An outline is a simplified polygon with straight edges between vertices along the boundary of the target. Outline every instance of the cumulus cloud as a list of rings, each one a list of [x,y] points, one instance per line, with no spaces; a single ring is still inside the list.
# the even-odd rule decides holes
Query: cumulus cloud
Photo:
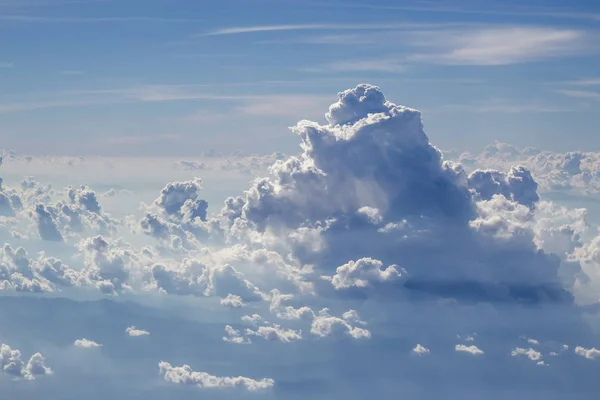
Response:
[[[463,352],[468,353],[475,356],[479,356],[484,355],[484,351],[483,351],[476,346],[474,345],[468,346],[461,344],[457,344],[455,347],[455,351],[458,352]]]
[[[515,167],[507,173],[479,170],[468,176],[459,164],[443,160],[441,152],[430,143],[423,130],[420,113],[416,110],[391,103],[376,86],[360,85],[341,93],[326,115],[327,125],[302,120],[291,130],[301,138],[302,153],[273,163],[270,177],[257,179],[244,196],[227,200],[221,215],[228,220],[230,237],[264,246],[283,254],[297,265],[310,265],[315,273],[332,277],[330,281],[336,289],[386,283],[398,292],[402,288],[443,296],[477,296],[483,299],[511,299],[517,301],[552,298],[568,300],[569,294],[562,289],[556,272],[562,262],[552,255],[540,250],[535,242],[534,215],[530,209],[539,201],[535,182],[526,167]],[[327,289],[313,282],[319,292]]]
[[[220,377],[209,374],[205,372],[197,372],[192,370],[190,366],[184,365],[179,367],[173,366],[167,362],[161,361],[159,364],[160,373],[164,376],[165,381],[176,384],[196,385],[201,388],[207,388],[211,389],[218,388],[234,388],[239,387],[251,391],[266,389],[273,387],[275,383],[273,379],[267,378],[263,378],[259,380],[241,376],[235,377]]]
[[[157,264],[152,267],[152,274],[154,282],[158,289],[167,293],[186,295],[190,294],[198,296],[228,296],[232,294],[239,296],[241,301],[258,301],[263,299],[263,295],[257,287],[246,279],[244,275],[228,264],[212,267],[191,259],[184,259],[182,263],[174,268],[163,265]],[[226,298],[224,305],[236,304],[234,298]]]
[[[599,350],[594,347],[587,349],[581,346],[576,346],[574,350],[575,354],[592,360],[600,359],[600,350]]]
[[[0,344],[0,366],[5,373],[12,376],[29,380],[34,380],[37,376],[44,375],[49,375],[53,373],[51,369],[45,365],[45,358],[39,353],[33,354],[27,363],[22,359],[21,352],[16,349],[12,349],[8,344]]]
[[[330,315],[329,310],[326,308],[319,311],[319,312],[313,319],[311,327],[311,333],[320,337],[333,336],[348,336],[354,339],[371,339],[371,333],[366,329],[351,325],[352,319],[353,321],[358,314],[353,310],[352,310],[341,318]]]
[[[291,329],[284,328],[276,324],[269,326],[261,326],[254,330],[250,329],[246,329],[245,333],[249,336],[254,336],[261,337],[267,340],[275,341],[279,341],[284,343],[288,343],[296,341],[302,339],[302,332]]]
[[[473,344],[475,331],[489,356],[452,366],[451,375],[470,371],[469,363],[477,362],[486,374],[496,351],[495,341],[502,341],[503,357],[520,356],[545,364],[533,338],[522,349],[505,338],[532,337],[560,342],[590,343],[577,301],[596,302],[600,278],[599,239],[588,240],[591,233],[584,211],[557,206],[538,194],[544,187],[531,163],[509,163],[477,169],[477,162],[463,156],[461,164],[446,160],[425,134],[419,111],[390,102],[377,87],[364,84],[340,93],[337,100],[328,110],[324,124],[303,120],[291,129],[300,139],[301,153],[290,156],[276,156],[267,176],[254,179],[246,191],[225,200],[222,209],[211,214],[202,195],[202,181],[177,167],[181,177],[166,183],[154,201],[118,221],[105,212],[113,197],[101,205],[90,186],[73,186],[58,192],[25,178],[21,188],[1,187],[0,208],[12,214],[1,219],[2,226],[31,226],[41,237],[58,243],[43,243],[49,251],[60,251],[65,262],[42,253],[30,255],[20,247],[4,246],[0,253],[0,289],[13,291],[48,292],[90,288],[108,296],[123,295],[166,305],[200,305],[199,311],[218,314],[225,333],[206,329],[206,343],[220,343],[226,355],[270,358],[269,351],[298,351],[310,361],[316,348],[323,359],[343,354],[342,362],[350,364],[352,355],[379,357],[382,348],[407,357],[413,346],[393,347],[395,343],[426,343],[434,350],[444,346],[451,351],[458,331],[461,335],[454,351],[481,357],[485,352]],[[160,361],[159,367],[167,382],[219,388],[239,387],[251,390],[273,387],[273,379],[217,376]],[[515,159],[538,156],[542,152],[499,145],[486,151],[488,159]],[[367,365],[385,381],[389,358],[380,364],[357,359],[353,377]],[[88,339],[78,339],[74,345],[90,348],[101,345]],[[129,336],[145,336],[148,332],[131,326],[125,330]],[[410,354],[430,355],[430,348],[417,344]],[[577,175],[578,156],[562,166]],[[576,353],[594,359],[595,349],[576,348]],[[263,374],[279,381],[280,370]],[[401,360],[393,357],[394,367],[402,368]],[[234,160],[221,168],[237,168]],[[503,335],[485,336],[490,330]]]
[[[364,287],[369,285],[373,282],[383,282],[397,279],[403,275],[400,271],[405,272],[400,268],[394,265],[388,267],[384,269],[381,261],[376,260],[369,258],[363,258],[356,261],[351,261],[336,269],[336,274],[331,278],[331,282],[335,289],[342,289],[352,287]]]
[[[135,326],[131,326],[127,328],[126,329],[126,333],[130,336],[134,337],[145,336],[149,335],[151,334],[147,331],[141,329],[137,329]]]
[[[85,338],[81,338],[83,339],[79,339],[75,340],[73,344],[77,347],[90,349],[91,348],[97,348],[102,347],[102,345],[92,340],[87,339]]]
[[[413,353],[420,356],[425,355],[430,353],[430,350],[422,345],[420,344],[418,344],[413,348],[412,353]]]
[[[251,340],[248,338],[243,336],[240,331],[235,329],[231,326],[230,325],[226,325],[225,327],[225,331],[226,335],[222,338],[225,342],[229,342],[235,344],[250,344]]]
[[[596,152],[573,151],[563,152],[544,151],[530,147],[520,148],[506,143],[496,142],[488,146],[479,154],[473,154],[466,152],[458,154],[450,154],[451,158],[461,162],[467,169],[484,168],[494,168],[509,174],[514,165],[521,165],[527,168],[543,192],[564,192],[582,195],[594,195],[600,192],[600,153]]]
[[[531,348],[527,349],[519,347],[517,347],[511,352],[511,356],[515,357],[518,356],[525,356],[531,360],[534,361],[540,361],[542,357],[541,353]]]
[[[241,308],[246,306],[241,297],[242,296],[234,295],[230,293],[226,296],[227,297],[221,299],[220,304],[227,307],[236,308]]]

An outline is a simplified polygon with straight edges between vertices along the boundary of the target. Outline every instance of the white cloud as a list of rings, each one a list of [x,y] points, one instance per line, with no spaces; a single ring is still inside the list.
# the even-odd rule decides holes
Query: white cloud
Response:
[[[211,36],[220,35],[248,34],[253,33],[268,32],[291,31],[322,30],[381,30],[402,29],[413,28],[419,26],[431,26],[431,24],[423,24],[405,23],[403,24],[301,24],[271,25],[244,26],[221,28],[209,31],[203,34]]]
[[[600,350],[599,350],[594,347],[587,349],[581,346],[576,346],[574,350],[575,354],[592,360],[600,359]]]
[[[15,377],[27,380],[34,380],[36,376],[45,375],[49,375],[53,373],[52,369],[45,365],[45,358],[39,353],[33,354],[27,363],[21,358],[21,352],[16,349],[12,349],[9,345],[1,344],[0,347],[0,369],[4,372]]]
[[[190,366],[184,365],[179,367],[173,366],[167,362],[161,361],[159,364],[160,373],[164,376],[165,381],[176,384],[196,385],[201,388],[226,388],[241,387],[251,391],[266,389],[273,387],[275,383],[273,379],[265,378],[258,380],[242,376],[234,377],[220,377],[211,375],[205,372],[197,372],[192,370]]]
[[[468,346],[461,344],[457,344],[455,347],[455,351],[468,353],[472,355],[479,356],[484,355],[484,351],[483,351],[476,346],[474,345]]]
[[[126,333],[130,336],[135,337],[142,336],[146,336],[150,334],[149,332],[144,330],[138,329],[134,326],[129,326],[131,327],[126,328]]]
[[[235,344],[250,344],[251,340],[247,337],[243,337],[240,331],[235,329],[231,326],[226,324],[225,328],[226,336],[222,337],[223,341],[228,342]]]
[[[525,356],[531,360],[534,361],[540,361],[542,357],[541,353],[531,348],[528,349],[517,347],[511,352],[511,356],[515,357],[518,356]]]
[[[539,60],[581,53],[587,48],[586,37],[586,32],[580,30],[548,27],[524,26],[498,26],[500,27],[472,28],[457,30],[443,30],[414,32],[411,39],[414,46],[431,50],[427,52],[410,55],[409,60],[461,65],[505,65]]]
[[[291,329],[284,328],[276,324],[268,326],[261,326],[254,330],[250,329],[246,329],[246,335],[250,336],[254,336],[261,337],[267,340],[275,341],[279,341],[285,343],[289,343],[303,339],[302,338],[302,332]]]
[[[420,344],[417,344],[414,349],[413,347],[412,353],[413,353],[420,356],[425,355],[430,353],[430,350]]]
[[[323,337],[332,336],[348,336],[354,339],[370,339],[371,335],[370,331],[359,327],[353,326],[345,319],[330,315],[328,309],[322,309],[313,319],[311,326],[311,333],[317,336]]]
[[[87,339],[85,338],[81,338],[83,339],[78,339],[73,342],[74,346],[84,348],[97,348],[102,347],[102,345],[92,340]]]
[[[220,304],[223,306],[234,308],[242,308],[246,306],[241,297],[233,294],[229,293],[226,297],[221,299]]]
[[[600,100],[600,93],[591,91],[577,90],[568,89],[564,89],[562,90],[558,90],[557,92],[570,97],[583,99],[594,100]]]
[[[407,273],[403,269],[393,265],[384,269],[381,261],[368,258],[363,258],[356,261],[351,261],[341,266],[336,269],[336,274],[331,278],[331,282],[335,289],[344,289],[352,287],[365,287],[377,282],[395,281]]]

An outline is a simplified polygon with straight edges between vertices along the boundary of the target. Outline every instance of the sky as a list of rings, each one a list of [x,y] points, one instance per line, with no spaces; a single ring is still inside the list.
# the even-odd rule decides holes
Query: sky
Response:
[[[26,399],[338,399],[597,400],[600,365],[600,150],[597,139],[600,92],[598,33],[600,7],[594,1],[276,1],[0,0],[0,209],[0,399]]]
[[[598,125],[598,26],[600,7],[595,1],[410,1],[406,2],[225,0],[221,1],[113,1],[7,0],[0,2],[2,36],[0,114],[0,129],[6,147],[27,154],[94,155],[193,155],[201,148],[258,153],[298,150],[287,128],[301,118],[323,120],[322,109],[335,100],[335,93],[360,83],[376,84],[402,103],[427,112],[426,127],[440,147],[477,151],[495,140],[527,146],[543,143],[546,150],[599,150],[593,127]]]

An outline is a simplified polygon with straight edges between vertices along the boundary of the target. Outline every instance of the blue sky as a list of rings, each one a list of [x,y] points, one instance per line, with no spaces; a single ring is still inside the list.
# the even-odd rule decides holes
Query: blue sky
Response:
[[[362,82],[378,85],[399,103],[422,110],[427,134],[441,147],[476,151],[496,139],[521,146],[534,145],[553,150],[598,149],[596,130],[600,119],[598,83],[600,5],[592,1],[469,2],[319,1],[111,1],[9,0],[0,2],[0,28],[3,32],[0,77],[0,130],[4,146],[22,153],[80,155],[191,155],[199,149],[242,150],[253,153],[296,150],[296,142],[286,128],[301,118],[322,119],[322,109],[335,100],[335,93]]]

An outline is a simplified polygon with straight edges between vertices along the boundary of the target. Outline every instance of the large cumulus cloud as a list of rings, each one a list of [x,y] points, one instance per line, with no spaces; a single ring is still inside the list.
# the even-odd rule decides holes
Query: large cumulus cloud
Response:
[[[244,196],[227,199],[222,215],[229,220],[230,236],[283,252],[299,266],[311,265],[314,272],[304,276],[322,290],[327,288],[316,276],[334,276],[330,280],[338,289],[342,286],[370,286],[362,279],[359,285],[352,285],[345,271],[357,268],[347,266],[349,262],[368,257],[383,265],[396,265],[408,271],[406,280],[386,279],[395,275],[393,269],[367,274],[373,282],[450,297],[463,296],[532,301],[544,300],[569,301],[570,295],[563,289],[557,273],[561,263],[560,258],[541,249],[535,242],[535,229],[528,221],[535,219],[535,208],[539,198],[536,192],[537,185],[525,167],[515,167],[507,174],[496,171],[477,171],[468,176],[460,165],[443,159],[441,152],[430,143],[423,129],[420,113],[416,110],[390,103],[376,86],[360,85],[339,94],[339,101],[330,107],[325,125],[303,120],[291,129],[301,140],[302,153],[276,162],[271,168],[271,177],[257,179]]]

